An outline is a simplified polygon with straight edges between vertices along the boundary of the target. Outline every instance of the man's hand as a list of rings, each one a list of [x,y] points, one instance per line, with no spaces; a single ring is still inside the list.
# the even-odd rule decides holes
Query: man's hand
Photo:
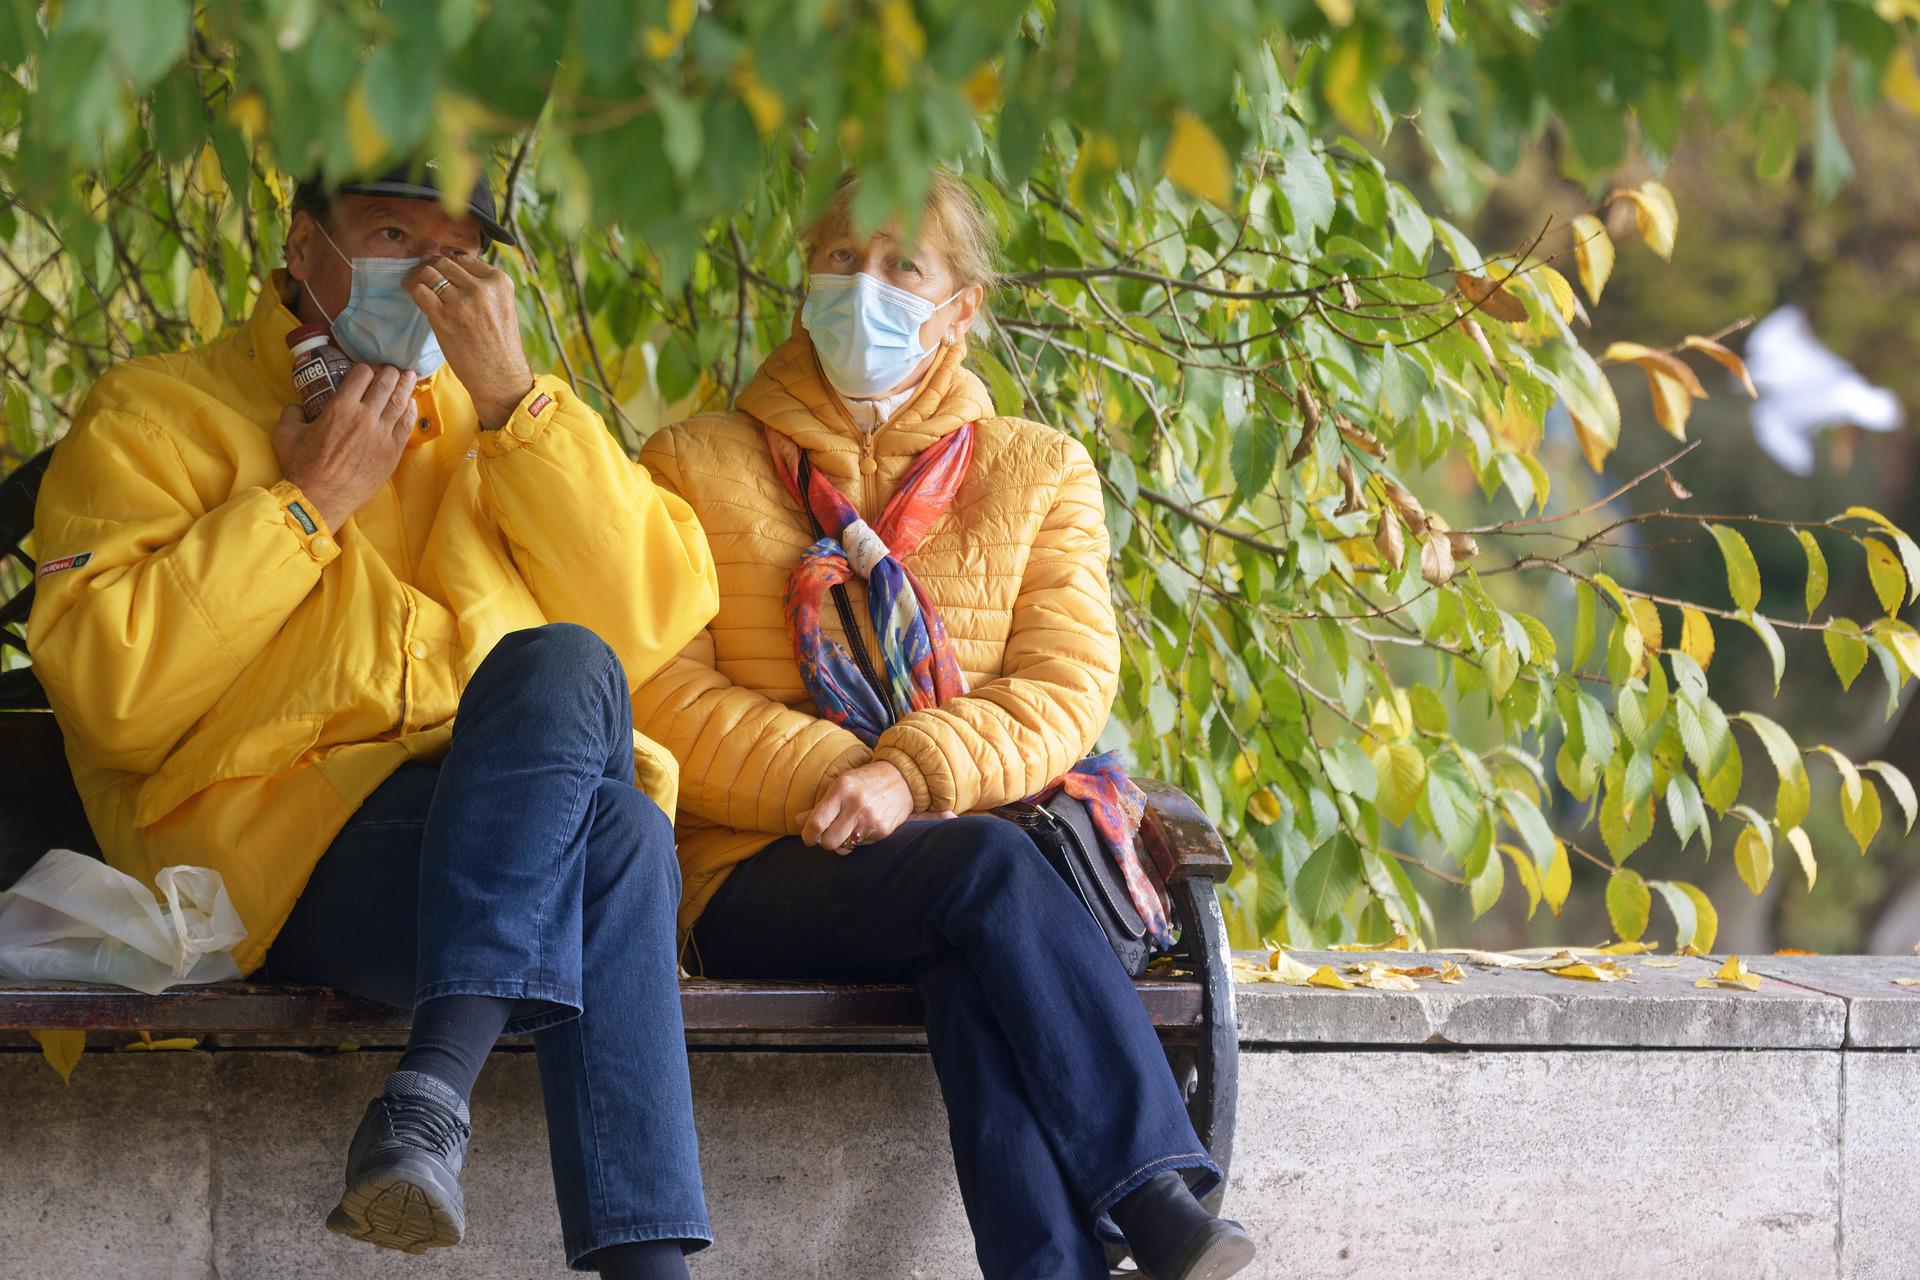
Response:
[[[800,815],[804,842],[845,854],[860,843],[871,843],[889,836],[912,815],[912,793],[905,779],[894,766],[880,760],[848,770],[831,783],[812,809]]]
[[[534,383],[524,351],[510,276],[476,256],[432,258],[415,269],[405,282],[410,294],[428,316],[446,359],[473,399],[481,430],[493,430],[504,426]]]
[[[309,424],[298,405],[287,406],[273,431],[271,440],[284,476],[303,491],[330,528],[336,531],[377,493],[394,470],[416,425],[417,411],[411,397],[417,378],[411,370],[361,364],[353,366],[318,418]]]

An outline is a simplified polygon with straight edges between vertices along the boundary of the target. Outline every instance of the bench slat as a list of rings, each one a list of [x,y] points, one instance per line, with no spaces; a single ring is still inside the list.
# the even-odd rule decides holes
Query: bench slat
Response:
[[[59,1030],[144,1030],[201,1034],[270,1032],[371,1033],[406,1030],[410,1020],[407,1012],[319,987],[240,983],[181,988],[156,996],[107,986],[46,982],[0,984],[0,1031]],[[690,980],[681,983],[683,1017],[688,1031],[787,1032],[917,1031],[923,1024],[922,1003],[912,987],[901,985],[786,984]],[[1145,978],[1135,986],[1155,1026],[1173,1029],[1198,1026],[1202,1012],[1202,987],[1195,981]]]

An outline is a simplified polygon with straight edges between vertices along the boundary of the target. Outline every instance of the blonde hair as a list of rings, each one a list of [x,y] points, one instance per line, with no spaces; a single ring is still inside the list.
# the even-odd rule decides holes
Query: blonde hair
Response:
[[[990,291],[999,285],[999,235],[986,208],[977,194],[951,171],[936,167],[931,172],[917,236],[918,246],[939,252],[948,262],[961,288],[978,284]],[[861,181],[857,174],[851,171],[843,175],[824,212],[802,231],[801,240],[808,257],[826,240],[853,230],[853,208]]]

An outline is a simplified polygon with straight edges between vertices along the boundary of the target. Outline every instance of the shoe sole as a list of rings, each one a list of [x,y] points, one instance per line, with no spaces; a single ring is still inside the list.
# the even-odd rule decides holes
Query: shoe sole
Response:
[[[464,1203],[456,1182],[451,1188],[444,1185],[436,1170],[419,1161],[400,1161],[383,1168],[369,1170],[345,1190],[339,1204],[329,1215],[325,1224],[329,1231],[378,1246],[415,1254],[460,1243],[464,1235]]]
[[[1253,1262],[1257,1252],[1253,1240],[1237,1224],[1219,1223],[1215,1234],[1188,1263],[1167,1280],[1225,1280],[1240,1273]]]

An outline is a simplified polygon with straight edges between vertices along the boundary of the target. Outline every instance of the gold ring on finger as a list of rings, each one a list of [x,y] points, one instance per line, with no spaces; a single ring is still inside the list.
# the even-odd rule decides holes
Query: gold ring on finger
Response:
[[[436,296],[443,292],[447,288],[451,287],[453,282],[450,279],[442,278],[430,285],[431,290]]]

